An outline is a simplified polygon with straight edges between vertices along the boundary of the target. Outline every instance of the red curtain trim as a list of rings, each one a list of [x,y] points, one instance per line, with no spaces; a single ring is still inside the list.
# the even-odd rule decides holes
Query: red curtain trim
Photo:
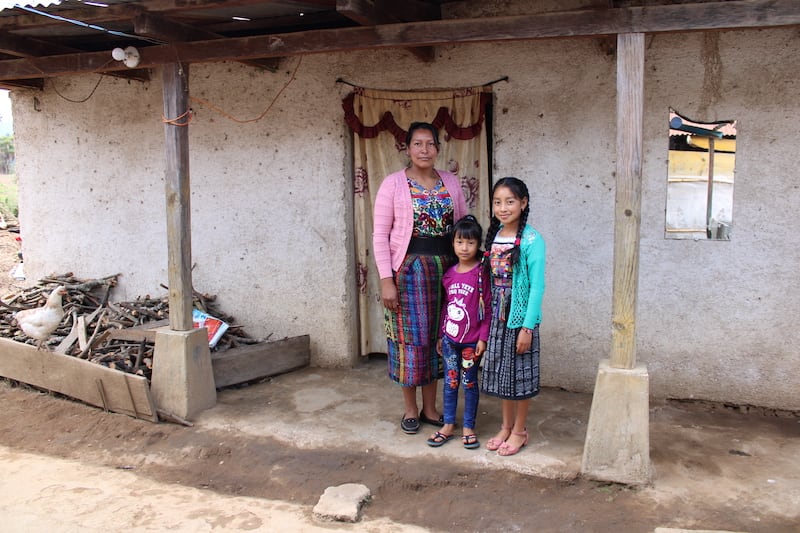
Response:
[[[345,113],[345,121],[353,132],[366,139],[375,138],[383,131],[389,131],[395,138],[398,144],[404,144],[407,132],[396,123],[392,113],[388,111],[384,113],[379,121],[373,126],[365,126],[355,114],[354,105],[355,92],[351,92],[343,100],[342,106]],[[478,119],[474,124],[463,127],[457,126],[449,110],[445,107],[440,107],[432,123],[437,129],[445,131],[449,137],[460,140],[469,140],[480,134],[485,117],[485,111],[489,101],[490,93],[483,92],[480,96],[479,111]]]

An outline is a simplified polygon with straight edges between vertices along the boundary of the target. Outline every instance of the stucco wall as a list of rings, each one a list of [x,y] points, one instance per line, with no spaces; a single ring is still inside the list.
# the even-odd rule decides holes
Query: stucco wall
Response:
[[[404,50],[306,56],[295,79],[261,122],[238,124],[198,103],[190,130],[195,288],[218,295],[220,304],[256,336],[311,334],[314,365],[346,365],[354,362],[354,287],[351,253],[350,138],[342,119],[341,99],[351,87],[334,82],[339,77],[366,87],[402,89],[479,85],[508,74],[511,80],[494,85],[494,176],[514,175],[526,180],[533,196],[530,220],[548,242],[548,266],[542,337],[543,384],[590,392],[600,359],[609,356],[611,320],[615,149],[615,58],[606,39],[555,40],[437,47],[436,61],[426,65]],[[648,364],[653,396],[690,397],[800,410],[798,334],[791,321],[800,313],[795,271],[800,248],[792,217],[798,198],[794,117],[798,116],[796,30],[719,32],[716,42],[702,33],[647,37],[643,212],[637,333],[639,360]],[[154,292],[167,280],[160,79],[158,71],[150,83],[140,84],[105,78],[86,103],[69,103],[55,91],[76,100],[87,96],[98,80],[94,76],[49,81],[44,92],[13,91],[26,273],[32,278],[69,269],[84,278],[122,272],[121,298]],[[729,243],[664,240],[668,107],[698,120],[739,119],[733,237]],[[190,94],[210,101],[239,119],[257,117],[290,77],[298,58],[289,58],[278,74],[262,73],[238,64],[192,65]]]
[[[311,59],[262,121],[240,124],[195,101],[191,104],[196,113],[190,127],[193,252],[193,282],[196,290],[217,295],[220,307],[237,318],[253,336],[274,339],[310,333],[315,365],[349,365],[355,360],[353,303],[350,248],[350,181],[345,178],[350,138],[344,126],[333,81],[325,66],[325,57]],[[13,93],[19,159],[20,205],[26,273],[32,281],[52,272],[71,271],[82,278],[122,273],[116,295],[120,300],[165,293],[158,285],[167,281],[162,104],[160,71],[149,84],[138,84],[105,77],[88,102],[71,103],[90,94],[98,79],[91,76],[53,81],[44,93]],[[240,121],[259,116],[289,79],[298,59],[292,59],[281,73],[259,72],[239,64],[197,65],[190,69],[191,95],[209,101]]]

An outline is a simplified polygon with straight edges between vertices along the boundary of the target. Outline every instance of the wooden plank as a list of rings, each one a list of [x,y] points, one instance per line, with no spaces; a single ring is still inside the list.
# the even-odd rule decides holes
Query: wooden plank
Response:
[[[156,332],[154,330],[144,329],[127,328],[123,329],[106,330],[107,335],[106,340],[120,340],[138,342],[144,341],[151,343],[155,343]]]
[[[176,331],[187,331],[193,328],[192,310],[191,239],[191,222],[188,125],[190,118],[188,114],[188,64],[170,63],[163,67],[163,98],[164,116],[168,118],[164,123],[166,160],[165,165],[165,189],[167,209],[167,230],[170,327]]]
[[[70,350],[72,346],[78,338],[78,328],[77,315],[73,313],[73,324],[70,332],[59,344],[56,348],[55,351],[59,353],[66,354]]]
[[[231,61],[357,50],[441,45],[450,44],[611,35],[626,33],[651,33],[774,27],[800,25],[800,3],[795,0],[733,0],[716,2],[602,9],[593,9],[485,18],[436,20],[329,30],[316,30],[215,40],[142,47],[139,68],[144,69],[172,63],[178,58],[185,63]],[[84,73],[123,71],[127,69],[121,62],[109,61],[109,51],[100,51],[0,61],[0,80],[17,80]]]
[[[86,325],[86,321],[84,316],[79,316],[77,320],[77,325],[78,341],[79,349],[82,351],[86,349],[87,345]]]
[[[277,375],[308,366],[310,362],[310,338],[307,334],[282,340],[243,346],[218,353],[212,352],[211,359],[215,383],[218,388],[245,382],[269,376]]]
[[[78,340],[82,328],[85,341],[85,326],[92,324],[95,319],[102,311],[103,315],[106,311],[101,307],[99,307],[86,318],[84,314],[80,317],[84,320],[79,321],[77,316],[73,311],[72,320],[73,325],[70,332],[61,342],[55,350],[56,352],[66,354],[71,349],[74,342]],[[83,350],[86,348],[80,348]]]
[[[169,326],[169,319],[147,322],[143,324],[129,328],[115,329],[109,329],[104,332],[106,336],[105,340],[119,340],[139,342],[143,341],[151,343],[155,343],[156,329]]]
[[[0,337],[0,375],[38,387],[63,394],[91,405],[155,422],[158,420],[156,408],[152,399],[147,378],[126,373],[63,354],[37,349],[32,346]]]
[[[612,319],[611,365],[616,368],[633,369],[636,359],[636,340],[635,335],[638,282],[641,213],[644,84],[644,33],[618,35],[617,43],[617,100],[616,179]]]

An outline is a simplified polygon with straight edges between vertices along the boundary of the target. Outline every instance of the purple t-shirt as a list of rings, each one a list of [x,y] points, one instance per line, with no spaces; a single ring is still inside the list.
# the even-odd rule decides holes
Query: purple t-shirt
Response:
[[[441,333],[453,341],[460,344],[475,343],[479,340],[488,341],[491,313],[490,309],[491,301],[490,284],[480,263],[472,269],[463,273],[457,271],[458,264],[452,267],[443,275],[443,283],[445,290],[445,302],[442,314],[442,322]],[[484,303],[483,320],[479,319],[480,298]]]

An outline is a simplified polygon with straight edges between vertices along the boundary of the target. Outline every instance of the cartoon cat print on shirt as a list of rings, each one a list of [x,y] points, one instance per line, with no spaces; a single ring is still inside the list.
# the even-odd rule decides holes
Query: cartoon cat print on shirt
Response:
[[[445,332],[456,342],[462,342],[464,335],[470,330],[470,323],[469,318],[463,298],[456,298],[447,305],[447,318],[445,324]]]

